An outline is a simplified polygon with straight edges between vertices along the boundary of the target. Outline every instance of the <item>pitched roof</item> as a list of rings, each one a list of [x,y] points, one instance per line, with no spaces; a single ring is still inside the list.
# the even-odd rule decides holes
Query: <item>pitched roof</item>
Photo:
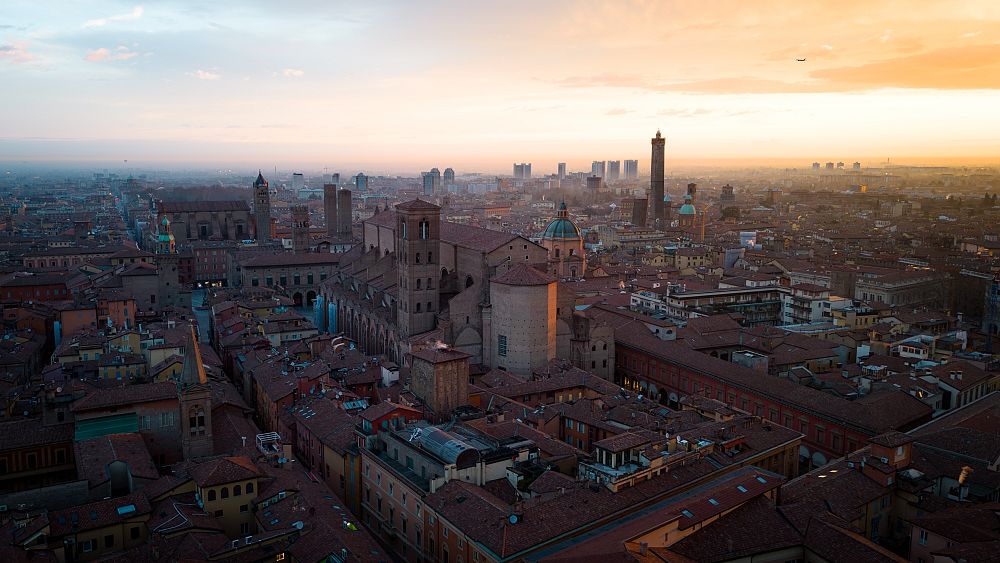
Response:
[[[91,392],[74,403],[71,408],[74,412],[103,409],[111,407],[125,406],[137,403],[150,402],[172,399],[176,399],[176,385],[172,382],[159,382],[155,383],[130,385]]]
[[[506,285],[523,286],[548,285],[557,281],[556,278],[549,274],[523,263],[518,263],[505,273],[492,279],[491,282]]]
[[[200,487],[209,487],[239,481],[257,478],[261,474],[251,460],[243,455],[212,460],[199,464],[190,470],[190,475]]]
[[[415,199],[395,205],[395,209],[410,210],[419,210],[423,209],[430,210],[440,210],[440,207],[432,203],[419,199]]]

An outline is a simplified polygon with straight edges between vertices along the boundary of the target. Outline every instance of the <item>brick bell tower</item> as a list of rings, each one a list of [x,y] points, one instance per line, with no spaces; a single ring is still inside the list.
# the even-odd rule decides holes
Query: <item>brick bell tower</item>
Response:
[[[434,330],[439,306],[439,289],[436,282],[440,277],[440,206],[418,199],[397,205],[396,243],[395,247],[398,275],[397,319],[401,334],[404,338]]]

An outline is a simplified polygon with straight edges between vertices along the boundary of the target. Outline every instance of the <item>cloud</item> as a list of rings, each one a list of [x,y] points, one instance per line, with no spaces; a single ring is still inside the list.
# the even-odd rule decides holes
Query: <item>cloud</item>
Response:
[[[832,45],[826,44],[821,45],[821,46],[824,50],[831,51],[834,49]]]
[[[811,73],[811,77],[822,80],[843,90],[870,87],[925,88],[946,89],[1000,89],[1000,43],[945,48],[910,56],[892,58],[862,65],[816,70]]]
[[[973,38],[981,34],[981,31],[976,31],[974,32],[967,32],[961,35],[962,38]]]
[[[713,113],[712,110],[703,108],[685,109],[680,109],[670,108],[668,109],[661,110],[656,114],[663,116],[680,117],[684,118],[689,117],[694,117]]]
[[[119,46],[112,50],[102,47],[88,52],[84,59],[90,62],[98,62],[108,60],[129,60],[139,54],[130,50],[124,46]]]
[[[220,75],[216,73],[199,69],[186,75],[192,76],[201,80],[218,80],[220,77]]]
[[[0,44],[0,60],[12,64],[19,64],[29,62],[36,59],[36,56],[27,50],[28,43],[23,41],[15,41],[8,44]]]
[[[628,113],[632,113],[634,110],[623,108],[614,108],[607,111],[606,115],[612,116],[623,115]]]
[[[720,94],[741,93],[808,92],[821,91],[818,83],[787,82],[778,80],[749,77],[734,77],[682,82],[659,81],[634,74],[603,74],[593,76],[573,77],[558,81],[561,86],[581,88],[628,88],[658,92],[716,93]]]
[[[115,15],[103,18],[94,19],[84,22],[82,28],[89,28],[102,27],[110,23],[122,21],[132,21],[137,20],[142,17],[144,11],[143,7],[140,5],[134,7],[131,12],[128,13]]]
[[[302,77],[305,73],[303,70],[299,69],[290,68],[286,68],[282,70],[282,75],[286,77],[291,77],[295,78]]]

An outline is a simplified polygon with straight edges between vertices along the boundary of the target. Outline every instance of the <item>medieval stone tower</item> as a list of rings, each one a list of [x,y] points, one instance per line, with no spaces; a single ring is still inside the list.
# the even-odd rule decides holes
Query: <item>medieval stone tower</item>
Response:
[[[272,238],[271,214],[270,205],[270,195],[268,182],[259,170],[258,176],[254,183],[254,210],[256,226],[256,236],[258,243],[264,243],[269,242]]]
[[[439,305],[439,289],[436,282],[440,276],[439,256],[440,242],[440,207],[418,199],[397,205],[396,254],[399,275],[397,313],[399,329],[404,338],[433,330]]]

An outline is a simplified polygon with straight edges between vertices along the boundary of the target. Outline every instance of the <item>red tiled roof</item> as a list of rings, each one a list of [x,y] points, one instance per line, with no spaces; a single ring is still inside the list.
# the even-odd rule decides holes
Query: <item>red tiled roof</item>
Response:
[[[471,355],[451,348],[440,348],[433,347],[426,348],[412,352],[412,356],[434,364],[463,359],[471,357]]]
[[[256,478],[260,476],[259,471],[249,458],[241,456],[217,459],[199,464],[190,470],[191,476],[200,487],[209,487],[217,485]]]
[[[151,509],[150,504],[145,494],[140,491],[121,497],[104,500],[60,510],[53,511],[49,513],[50,529],[50,536],[59,537],[114,525],[149,513]],[[130,505],[135,508],[123,515],[119,515],[119,509]]]
[[[422,209],[433,210],[440,210],[440,207],[432,203],[422,200],[420,198],[397,204],[395,207],[396,209],[411,210],[418,210]]]
[[[45,425],[38,419],[24,419],[15,421],[0,423],[0,436],[4,437],[0,445],[0,451],[8,451],[31,447],[38,447],[48,444],[53,444],[63,442],[71,442],[74,437],[74,424],[70,422],[53,425]]]
[[[83,398],[75,402],[70,409],[76,412],[81,412],[146,402],[152,402],[177,398],[177,388],[174,382],[160,382],[147,384],[129,385],[91,392]]]
[[[557,281],[555,277],[523,263],[519,263],[505,273],[492,279],[491,282],[505,285],[522,286],[548,285]]]

